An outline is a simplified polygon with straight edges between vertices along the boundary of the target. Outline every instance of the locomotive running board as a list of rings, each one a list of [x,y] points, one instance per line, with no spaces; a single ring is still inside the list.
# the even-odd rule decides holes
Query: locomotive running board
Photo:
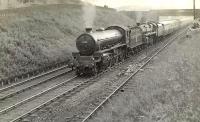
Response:
[[[115,49],[120,47],[127,46],[126,44],[119,44],[117,45],[116,45],[108,49],[106,49],[98,52],[102,53]]]

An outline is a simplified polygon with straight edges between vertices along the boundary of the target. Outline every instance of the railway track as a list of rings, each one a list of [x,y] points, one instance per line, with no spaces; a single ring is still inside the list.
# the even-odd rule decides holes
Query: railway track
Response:
[[[103,97],[96,103],[96,107],[92,109],[90,113],[86,113],[86,116],[81,118],[82,120],[82,122],[86,122],[94,116],[108,101],[116,94],[117,94],[117,92],[121,90],[123,86],[125,86],[129,81],[131,79],[145,67],[151,60],[161,52],[176,39],[179,37],[181,37],[184,33],[186,31],[182,31],[169,41],[165,44],[152,55],[148,58],[148,57],[143,60],[140,65],[139,68],[136,69],[129,77],[124,80],[123,81],[118,87],[113,87],[114,89],[113,91],[112,88],[108,89],[108,95]],[[79,119],[80,121],[80,118]]]
[[[64,81],[57,85],[49,88],[48,89],[38,93],[26,99],[22,100],[19,101],[19,102],[12,105],[12,104],[2,110],[1,109],[0,115],[1,121],[5,122],[9,121],[13,121],[14,120],[20,116],[23,116],[27,114],[27,115],[31,113],[32,111],[37,110],[43,106],[44,106],[60,97],[64,94],[67,89],[69,89],[67,93],[71,91],[71,89],[79,85],[76,84],[80,84],[82,81],[82,79],[76,77],[78,76],[74,76],[69,79]],[[5,105],[7,104],[5,103],[9,101],[7,101],[2,104]]]
[[[120,63],[116,65],[109,69],[104,71],[105,72],[102,72],[96,76],[90,78],[84,77],[78,77],[76,76],[66,82],[68,84],[62,84],[60,88],[58,89],[62,89],[60,93],[55,93],[57,92],[53,91],[55,95],[50,99],[43,103],[31,109],[20,116],[19,116],[11,121],[12,122],[16,122],[21,121],[28,116],[32,115],[30,114],[34,115],[33,113],[46,106],[58,100],[59,99],[67,99],[71,97],[75,94],[86,88],[95,83],[96,80],[95,79],[101,76],[105,73],[112,69],[116,68]],[[1,119],[1,114],[0,117]],[[49,96],[48,94],[47,96]]]
[[[34,99],[45,94],[53,89],[55,89],[61,85],[62,85],[63,81],[58,79],[60,78],[64,78],[66,77],[65,74],[73,74],[72,70],[68,69],[67,66],[63,66],[63,67],[56,69],[29,79],[0,89],[0,122],[3,121],[3,122],[5,121],[1,118],[5,118],[4,116],[6,113],[11,111],[28,102],[29,102]],[[58,80],[55,82],[53,81]]]
[[[19,100],[18,99],[19,96],[14,96],[21,93],[23,92],[21,92],[3,99],[1,101],[2,104],[0,106],[1,109],[0,114],[0,119],[2,122],[6,122],[13,121],[11,122],[19,121],[23,120],[23,118],[31,114],[45,106],[55,101],[60,98],[65,97],[69,97],[94,83],[93,79],[94,79],[105,72],[102,72],[97,76],[90,78],[85,78],[78,77],[75,75],[69,78],[68,80],[62,81],[58,84],[40,92],[31,96],[25,99]],[[39,87],[44,88],[40,86],[42,85],[40,84],[38,85],[33,85],[33,87]],[[69,76],[73,75],[73,73],[71,74],[69,74]],[[12,103],[13,102],[20,101],[16,103]],[[23,95],[21,96],[26,96],[27,97],[27,95]],[[36,91],[36,89],[32,89],[35,91]]]
[[[15,122],[21,121],[28,116],[34,115],[33,113],[50,104],[58,100],[59,99],[67,99],[71,97],[75,94],[88,87],[96,82],[98,80],[94,80],[96,79],[104,74],[109,71],[113,69],[118,67],[121,63],[119,63],[117,64],[111,68],[102,72],[96,76],[90,78],[84,77],[79,77],[75,76],[68,80],[60,84],[54,88],[51,88],[48,90],[31,97],[12,106],[0,112],[0,119],[2,114],[5,118],[10,117],[8,116],[13,115],[18,111],[23,111],[23,109],[27,109],[27,107],[25,108],[24,106],[29,106],[25,104],[27,104],[32,105],[37,103],[38,104],[33,107],[29,107],[31,108],[27,111],[23,112],[24,113],[20,115],[16,115],[14,119],[11,119],[8,121]],[[46,98],[44,99],[43,99],[43,103],[41,98]],[[47,99],[49,95],[50,96],[49,99]]]
[[[42,74],[27,80],[20,82],[4,88],[0,89],[0,101],[4,100],[11,97],[26,91],[43,84],[47,83],[49,81],[61,76],[70,72],[72,72],[72,70],[67,69],[67,66],[65,66],[60,68],[59,68],[55,70],[53,70],[49,72]]]
[[[40,81],[37,83],[28,87],[21,89],[16,92],[6,95],[0,98],[2,104],[0,106],[0,120],[4,122],[10,122],[8,121],[14,122],[23,120],[26,116],[30,115],[36,111],[49,104],[59,99],[60,98],[65,98],[70,97],[84,89],[95,83],[94,79],[95,79],[100,76],[112,69],[117,67],[120,63],[111,68],[91,78],[84,80],[80,77],[78,77],[75,75],[67,80],[63,81],[60,83],[45,90],[42,90],[36,94],[35,90],[36,92],[40,88],[34,89],[34,87],[41,87],[40,89],[45,88],[40,85],[42,85],[46,83],[50,81],[48,80],[57,79],[54,77],[50,78],[47,79],[43,81]],[[13,90],[12,88],[16,89],[16,87],[20,86],[20,87],[24,86],[22,85],[30,82],[29,80],[11,86],[3,89],[2,88],[1,92],[4,92],[8,90]],[[27,97],[30,92],[35,92],[30,97],[26,98],[18,99],[22,96],[23,96]],[[60,73],[57,77],[61,75],[66,74],[66,72],[63,73]],[[28,93],[24,94],[23,93],[27,91],[29,91]],[[70,76],[74,74],[73,73],[68,75]],[[70,71],[67,72],[68,74]],[[32,89],[32,91],[29,90]]]

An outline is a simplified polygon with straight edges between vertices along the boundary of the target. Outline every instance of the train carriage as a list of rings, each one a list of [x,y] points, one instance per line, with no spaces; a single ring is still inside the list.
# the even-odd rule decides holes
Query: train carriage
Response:
[[[159,23],[162,24],[164,28],[161,29],[164,29],[162,34],[159,35],[165,36],[177,30],[180,26],[180,21],[178,20],[169,20],[171,21],[167,20],[169,21],[163,21]]]

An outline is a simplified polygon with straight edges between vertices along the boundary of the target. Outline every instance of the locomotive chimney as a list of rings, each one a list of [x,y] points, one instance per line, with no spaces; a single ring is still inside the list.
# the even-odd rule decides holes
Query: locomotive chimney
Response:
[[[138,26],[140,26],[140,23],[138,22],[135,24]]]
[[[84,30],[86,30],[86,33],[92,33],[92,27],[88,27]]]

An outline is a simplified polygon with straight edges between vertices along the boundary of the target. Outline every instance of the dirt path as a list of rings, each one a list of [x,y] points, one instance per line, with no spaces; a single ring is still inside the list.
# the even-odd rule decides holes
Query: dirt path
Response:
[[[148,65],[146,67],[143,72],[140,72],[132,81],[130,85],[125,87],[125,91],[117,95],[110,103],[105,106],[103,110],[98,113],[96,118],[90,121],[93,122],[153,122],[157,121],[158,122],[180,122],[184,121],[189,122],[193,121],[197,122],[200,121],[200,86],[200,48],[200,34],[193,34],[192,38],[188,38],[184,37],[178,40],[173,43],[159,55]]]

